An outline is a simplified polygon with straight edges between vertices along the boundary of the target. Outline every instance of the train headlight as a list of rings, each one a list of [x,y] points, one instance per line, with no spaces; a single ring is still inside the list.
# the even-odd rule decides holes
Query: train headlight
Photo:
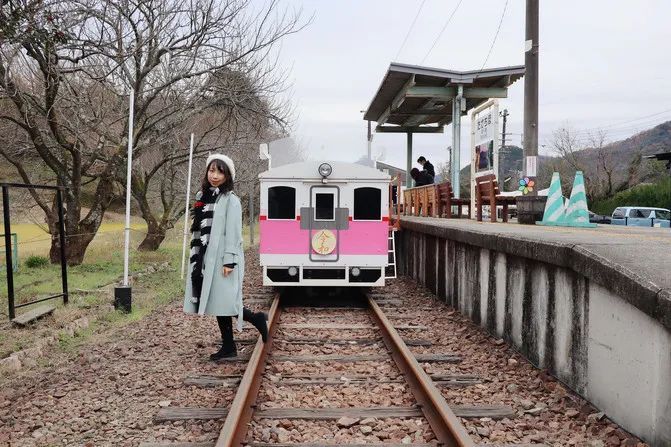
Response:
[[[350,272],[353,277],[357,277],[359,276],[361,272],[359,268],[357,267],[353,267]]]
[[[324,178],[325,178],[331,175],[332,171],[332,166],[327,163],[323,163],[319,166],[318,170],[319,174]]]
[[[298,271],[298,270],[296,267],[292,266],[288,268],[288,272],[289,276],[293,277],[297,275]]]

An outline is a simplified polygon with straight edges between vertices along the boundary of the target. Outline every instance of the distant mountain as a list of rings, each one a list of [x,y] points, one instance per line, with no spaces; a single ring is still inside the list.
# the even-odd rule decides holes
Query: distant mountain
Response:
[[[584,171],[586,181],[591,184],[587,186],[593,196],[606,197],[643,182],[654,182],[666,176],[664,164],[642,158],[647,155],[671,151],[671,120],[625,139],[607,144],[600,148],[586,148],[576,151],[574,163],[579,165]],[[562,174],[562,183],[569,189],[575,169],[560,156],[540,156],[538,174],[539,189],[548,187],[552,171],[556,170]],[[500,154],[500,171],[502,179],[511,178],[505,185],[505,190],[514,190],[522,171],[523,149],[517,146],[507,146]],[[461,193],[469,191],[470,173],[470,164],[461,170]],[[608,175],[610,175],[611,190],[608,191]]]

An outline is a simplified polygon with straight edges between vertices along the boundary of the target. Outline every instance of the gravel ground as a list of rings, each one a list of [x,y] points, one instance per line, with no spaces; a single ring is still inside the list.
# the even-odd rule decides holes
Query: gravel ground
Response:
[[[224,420],[159,423],[152,420],[161,407],[227,407],[233,399],[235,388],[201,388],[183,385],[184,378],[196,375],[242,375],[244,362],[211,363],[207,356],[218,347],[218,332],[214,318],[185,317],[178,302],[135,322],[95,335],[73,353],[55,349],[47,354],[42,365],[21,372],[5,381],[0,390],[0,446],[135,446],[144,441],[202,442],[215,440]],[[422,363],[428,374],[465,374],[478,376],[482,382],[460,388],[438,387],[450,404],[501,404],[511,406],[518,416],[497,421],[486,418],[462,421],[476,443],[543,443],[549,446],[609,447],[614,446],[647,446],[624,431],[553,378],[533,366],[499,340],[491,336],[406,278],[389,282],[385,290],[375,291],[390,319],[398,325],[419,324],[430,329],[398,330],[405,339],[430,341],[432,346],[410,346],[415,354],[455,354],[463,357],[462,363]],[[304,407],[373,407],[410,406],[416,403],[404,383],[377,383],[402,378],[392,360],[344,363],[335,361],[307,362],[279,361],[270,358],[259,395],[258,409]],[[412,443],[437,442],[424,418],[369,418],[361,420],[322,421],[253,419],[247,438],[258,442],[314,442],[337,444],[397,442]],[[368,313],[359,309],[289,308],[283,311],[281,323],[355,324],[372,326],[364,329],[301,329],[280,327],[273,355],[386,355],[386,349],[379,336]],[[261,287],[257,256],[249,254],[245,294],[253,298],[252,307],[261,307],[260,294],[269,293]],[[331,381],[340,379],[344,384],[286,384],[286,379],[298,380],[307,376],[321,376]],[[362,343],[307,343],[299,338],[349,339],[366,340]],[[255,340],[256,333],[249,326],[237,339]],[[347,377],[369,377],[368,382],[347,383]],[[253,349],[251,344],[237,345],[243,354]]]
[[[585,446],[589,447],[612,446],[628,446],[643,447],[647,445],[621,429],[592,406],[555,379],[535,367],[500,340],[493,338],[477,325],[436,299],[429,291],[418,289],[416,283],[405,278],[391,283],[383,292],[390,297],[403,297],[401,310],[394,304],[384,305],[385,312],[403,317],[389,317],[396,323],[412,321],[430,328],[423,331],[404,331],[405,338],[419,338],[431,341],[433,346],[418,346],[409,348],[415,353],[449,353],[462,356],[464,360],[458,364],[426,363],[422,367],[430,374],[468,374],[480,376],[482,383],[462,388],[438,387],[450,405],[480,403],[509,405],[517,412],[517,418],[496,421],[486,418],[477,420],[461,419],[475,441],[482,444],[497,443],[543,443],[549,446]]]
[[[434,436],[426,421],[421,418],[406,419],[400,418],[367,419],[359,420],[350,427],[345,427],[337,422],[325,421],[318,421],[262,420],[253,420],[247,437],[254,442],[311,443],[318,443],[338,445],[356,444],[405,443],[420,443],[431,442],[437,444]]]
[[[228,406],[234,397],[235,388],[203,389],[182,384],[185,378],[195,375],[242,375],[245,363],[213,363],[208,360],[208,355],[216,350],[220,338],[215,320],[210,317],[184,316],[180,303],[176,302],[140,320],[95,336],[72,354],[55,348],[42,359],[48,366],[30,368],[3,382],[0,391],[0,446],[22,447],[27,446],[137,446],[144,441],[207,441],[216,439],[223,421],[181,421],[173,423],[154,423],[153,418],[161,406],[184,406],[215,407]],[[257,256],[249,254],[246,293],[269,293],[261,288]],[[239,339],[256,337],[254,329],[246,327],[242,334],[235,336]],[[238,344],[239,350],[251,350],[251,346]]]

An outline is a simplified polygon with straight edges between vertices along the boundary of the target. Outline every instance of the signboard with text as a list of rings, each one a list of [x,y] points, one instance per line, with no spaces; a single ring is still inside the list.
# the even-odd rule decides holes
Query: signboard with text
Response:
[[[499,108],[497,100],[490,100],[474,110],[471,116],[471,199],[472,204],[471,211],[475,211],[475,179],[483,175],[492,174],[498,176],[499,137],[500,133],[499,128]]]

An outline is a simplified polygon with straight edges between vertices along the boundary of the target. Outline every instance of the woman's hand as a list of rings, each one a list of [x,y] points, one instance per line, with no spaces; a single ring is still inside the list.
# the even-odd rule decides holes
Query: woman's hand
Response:
[[[225,266],[223,266],[222,271],[223,276],[226,277],[232,272],[233,272],[233,269]]]

